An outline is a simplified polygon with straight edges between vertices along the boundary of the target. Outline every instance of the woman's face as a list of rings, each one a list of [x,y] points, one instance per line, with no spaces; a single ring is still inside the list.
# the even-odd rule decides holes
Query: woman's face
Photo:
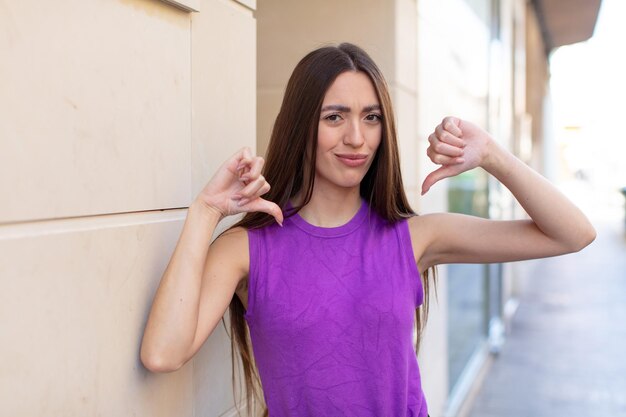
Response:
[[[362,72],[347,71],[339,75],[325,94],[322,106],[318,129],[318,140],[316,156],[316,172],[315,185],[344,187],[351,188],[358,186],[370,167],[381,140],[382,132],[382,113],[374,87],[368,76]]]

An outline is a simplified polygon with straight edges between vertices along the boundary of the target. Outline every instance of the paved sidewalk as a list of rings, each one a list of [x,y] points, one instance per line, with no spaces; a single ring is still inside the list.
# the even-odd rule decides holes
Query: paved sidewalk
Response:
[[[513,329],[500,355],[495,361],[475,402],[469,417],[626,417],[626,236],[623,219],[596,225],[598,236],[595,242],[580,253],[525,263],[529,275],[524,281],[520,297],[520,306],[512,324]]]

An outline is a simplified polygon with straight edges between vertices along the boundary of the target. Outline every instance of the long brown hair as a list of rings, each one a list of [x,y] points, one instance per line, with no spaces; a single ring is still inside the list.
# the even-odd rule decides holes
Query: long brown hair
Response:
[[[272,188],[263,198],[273,202],[284,209],[290,198],[302,194],[301,202],[286,214],[286,218],[296,213],[310,201],[314,186],[318,125],[323,100],[326,92],[339,74],[348,71],[359,71],[365,73],[373,84],[381,106],[383,128],[381,141],[371,166],[360,184],[360,194],[379,215],[389,221],[395,221],[416,215],[407,201],[402,182],[394,116],[387,84],[381,72],[366,52],[353,44],[343,43],[337,46],[326,46],[310,52],[296,66],[288,82],[282,104],[274,125],[265,159],[263,174]],[[239,351],[244,373],[247,404],[250,408],[253,395],[262,404],[262,397],[259,392],[260,381],[253,358],[248,328],[244,318],[245,309],[238,296],[234,295],[229,307],[231,343],[233,351],[233,391],[235,383],[235,349]],[[255,212],[246,214],[244,218],[233,226],[248,229],[263,227],[274,222],[274,218],[266,213]],[[416,323],[418,335],[416,350],[418,350],[421,333],[427,317],[429,271],[425,271],[423,279],[424,303],[416,311]],[[267,408],[262,414],[267,417]]]

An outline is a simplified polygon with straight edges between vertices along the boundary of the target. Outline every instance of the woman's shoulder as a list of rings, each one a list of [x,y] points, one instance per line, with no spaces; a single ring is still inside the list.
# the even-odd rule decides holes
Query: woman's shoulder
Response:
[[[248,280],[250,265],[247,229],[242,227],[232,227],[221,233],[211,245],[210,251],[214,251],[213,257],[230,270],[234,272],[233,276],[238,280],[235,290],[235,293],[239,298],[244,306],[247,307],[247,296]]]
[[[441,222],[446,220],[450,215],[450,213],[427,213],[429,214],[416,215],[408,218],[408,222],[409,226],[412,230],[411,231],[419,232],[420,231],[424,232],[426,228],[427,229],[436,228],[437,224],[441,224]]]
[[[220,258],[234,263],[241,271],[247,273],[249,266],[248,233],[247,235],[247,229],[241,227],[233,227],[225,231],[218,236],[211,246],[211,250],[214,250]]]
[[[412,239],[415,243],[416,240],[423,240],[430,241],[437,234],[437,230],[441,228],[445,224],[451,220],[455,215],[450,213],[427,213],[429,214],[415,215],[408,219],[408,224]]]
[[[248,228],[241,226],[236,226],[228,229],[222,233],[214,242],[219,248],[220,255],[228,256],[231,259],[235,260],[239,264],[244,266],[247,273],[250,261],[250,252],[263,241],[274,237],[273,233],[270,231],[271,227],[267,226],[252,228]]]
[[[448,221],[447,220],[448,213],[430,213],[428,214],[411,216],[407,221],[414,253],[417,260],[419,261],[428,247],[432,243],[437,232],[437,228],[442,226],[442,222]]]
[[[247,233],[248,231],[246,228],[238,226],[239,227],[232,227],[222,232],[216,240],[226,240],[232,243],[237,243],[241,244],[243,240],[247,242],[248,237]]]

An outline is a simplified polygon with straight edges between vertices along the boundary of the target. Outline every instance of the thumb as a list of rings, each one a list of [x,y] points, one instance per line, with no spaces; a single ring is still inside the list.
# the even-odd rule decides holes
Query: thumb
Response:
[[[283,221],[283,213],[279,206],[275,203],[261,198],[258,198],[246,204],[246,211],[254,212],[252,211],[263,212],[269,214],[275,218],[277,223],[282,227]]]
[[[445,165],[447,166],[442,166],[436,170],[430,173],[425,179],[422,185],[422,190],[421,195],[423,195],[437,182],[445,178],[450,177],[455,175],[455,166],[449,165]]]

